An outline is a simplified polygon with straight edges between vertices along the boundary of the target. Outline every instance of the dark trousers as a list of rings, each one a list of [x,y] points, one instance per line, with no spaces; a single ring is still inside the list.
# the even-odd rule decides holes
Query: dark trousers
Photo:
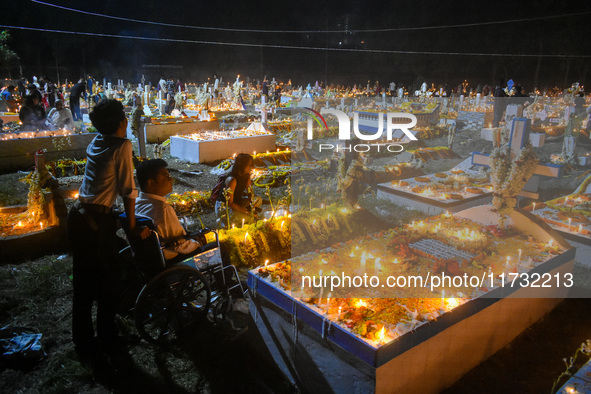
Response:
[[[81,120],[82,120],[82,116],[80,106],[80,99],[70,98],[70,108],[72,115],[74,121]]]
[[[117,333],[115,318],[118,285],[119,281],[118,268],[119,239],[116,234],[117,226],[117,218],[109,213],[100,213],[86,212],[82,214],[78,208],[73,207],[68,214],[67,225],[68,235],[73,253],[73,307],[72,328],[73,342],[79,349],[88,350],[94,346],[94,331],[92,319],[92,311],[93,303],[97,301],[97,337],[100,346],[110,346]]]

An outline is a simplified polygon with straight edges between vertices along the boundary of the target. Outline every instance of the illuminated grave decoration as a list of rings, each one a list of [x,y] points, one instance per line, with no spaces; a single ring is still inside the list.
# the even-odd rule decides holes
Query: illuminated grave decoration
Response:
[[[519,156],[521,152],[526,145],[526,141],[529,141],[530,124],[530,120],[525,118],[513,118],[509,139],[509,144],[512,159]],[[519,195],[524,197],[535,198],[539,197],[537,190],[539,182],[539,176],[544,176],[558,178],[562,176],[563,171],[563,167],[559,165],[549,164],[537,165],[533,176],[524,187]],[[490,156],[477,152],[473,152],[472,157],[472,164],[486,167],[490,167]],[[500,129],[495,129],[495,141],[493,141],[497,148],[500,143]]]
[[[51,190],[45,187],[46,182],[50,177],[46,167],[44,153],[36,153],[35,157],[36,169],[21,180],[29,185],[28,202],[26,206],[20,206],[0,207],[0,258],[14,261],[23,260],[61,251],[65,248],[65,226],[58,226],[60,221],[56,214],[56,201]],[[32,249],[31,245],[36,245]]]
[[[29,168],[35,164],[35,152],[40,151],[44,151],[46,160],[56,160],[66,157],[83,159],[86,155],[86,148],[98,133],[83,133],[79,134],[68,130],[63,129],[54,131],[31,131],[25,132],[7,133],[0,135],[0,170],[10,170],[25,169]]]
[[[20,121],[18,113],[14,113],[5,112],[1,113],[0,114],[0,118],[4,123],[5,124],[11,122],[18,122]]]
[[[591,174],[583,182],[572,194],[544,202],[536,202],[524,208],[526,210],[539,217],[566,238],[575,242],[588,245],[587,250],[591,244]],[[586,256],[587,261],[591,261],[589,255]]]
[[[443,215],[410,225],[335,245],[327,249],[251,270],[248,279],[251,292],[250,311],[254,321],[278,366],[304,392],[351,392],[353,387],[355,392],[438,392],[452,384],[468,371],[509,343],[524,330],[554,308],[568,292],[575,251],[561,236],[526,212],[517,210],[510,214],[510,228],[498,228],[497,216],[485,205],[450,215]],[[497,278],[484,285],[477,281],[468,289],[445,285],[431,291],[427,285],[414,290],[394,289],[400,295],[385,298],[387,291],[366,288],[344,289],[349,297],[338,297],[340,290],[321,285],[303,290],[298,285],[300,272],[332,276],[339,263],[343,271],[378,275],[382,280],[396,273],[424,277],[428,275],[473,276],[479,278]],[[427,239],[435,239],[454,250],[465,252],[462,266],[448,264],[451,259],[435,261],[416,252],[409,246]],[[521,287],[521,281],[501,288],[499,276],[508,274],[559,278],[561,282],[548,288]],[[423,296],[406,297],[414,292]],[[374,297],[362,298],[373,292]]]
[[[275,140],[275,135],[269,132],[259,123],[253,123],[246,129],[231,131],[219,131],[203,132],[171,137],[171,156],[194,163],[205,163],[225,159],[232,156],[237,153],[243,153],[256,154],[256,152],[261,152],[272,151],[276,149]]]
[[[140,130],[144,130],[144,138],[147,143],[161,143],[172,136],[179,135],[190,134],[201,131],[219,130],[219,121],[216,119],[205,121],[201,120],[197,117],[193,116],[177,117],[163,116],[161,117],[141,117]],[[128,137],[132,137],[131,128],[131,121],[128,127]]]
[[[378,184],[377,198],[385,199],[399,205],[408,206],[432,214],[442,213],[446,211],[455,212],[479,205],[490,203],[492,199],[492,187],[486,174],[474,169],[473,169],[470,157],[449,171]]]

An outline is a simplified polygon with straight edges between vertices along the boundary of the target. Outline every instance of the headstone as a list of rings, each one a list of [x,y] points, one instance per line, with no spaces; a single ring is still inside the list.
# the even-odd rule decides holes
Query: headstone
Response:
[[[514,120],[513,119],[522,117],[523,113],[523,108],[521,105],[511,104],[512,105],[507,105],[505,112],[505,121],[508,125],[510,123]]]

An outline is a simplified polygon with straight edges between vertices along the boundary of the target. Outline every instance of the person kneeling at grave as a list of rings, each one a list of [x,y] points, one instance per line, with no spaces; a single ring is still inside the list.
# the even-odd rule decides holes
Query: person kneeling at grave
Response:
[[[168,163],[160,158],[145,161],[138,165],[136,173],[141,191],[136,202],[136,214],[151,218],[161,241],[164,246],[163,253],[166,261],[175,260],[184,257],[189,257],[200,252],[202,246],[206,243],[204,235],[199,234],[192,236],[187,234],[171,205],[169,205],[165,196],[172,191],[172,179],[167,169]]]
[[[253,217],[256,221],[257,214],[261,212],[262,199],[252,193],[252,188],[251,173],[254,166],[254,162],[253,157],[245,153],[238,154],[230,171],[225,177],[222,190],[215,197],[215,211],[217,216],[221,222],[222,226],[226,224],[227,220],[226,213],[226,207],[232,223],[239,225],[242,221],[249,223]]]

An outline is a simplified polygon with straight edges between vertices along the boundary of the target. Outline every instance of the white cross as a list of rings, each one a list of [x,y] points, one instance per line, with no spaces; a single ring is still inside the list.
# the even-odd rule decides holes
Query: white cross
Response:
[[[519,154],[527,141],[529,141],[529,134],[531,122],[528,118],[513,118],[509,142],[511,153],[511,160],[515,159]],[[554,164],[537,165],[534,175],[544,176],[556,178],[562,177],[563,173],[563,166]],[[472,155],[472,164],[475,165],[490,167],[490,160],[489,155],[473,152]],[[521,196],[539,199],[538,193],[523,190],[520,194]],[[533,187],[537,189],[537,184]]]

